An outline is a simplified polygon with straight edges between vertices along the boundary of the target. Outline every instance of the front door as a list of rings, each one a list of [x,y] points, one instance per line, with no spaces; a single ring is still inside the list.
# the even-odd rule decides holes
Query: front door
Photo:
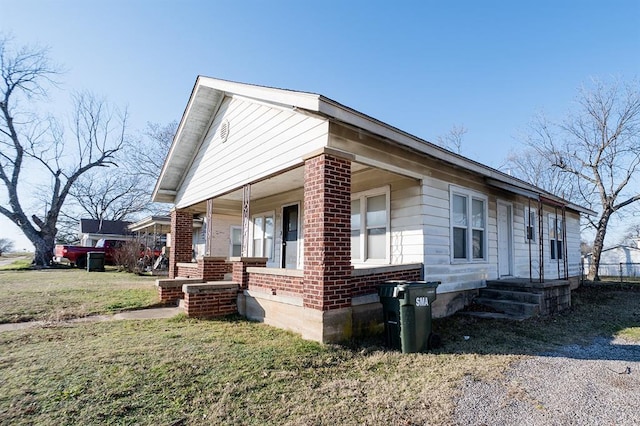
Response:
[[[498,237],[498,263],[499,275],[500,277],[513,275],[513,262],[512,255],[513,251],[512,242],[512,209],[511,205],[498,202],[497,207]]]
[[[298,249],[298,205],[292,205],[283,207],[282,240],[282,253],[281,257],[282,261],[282,267],[289,269],[297,269]]]

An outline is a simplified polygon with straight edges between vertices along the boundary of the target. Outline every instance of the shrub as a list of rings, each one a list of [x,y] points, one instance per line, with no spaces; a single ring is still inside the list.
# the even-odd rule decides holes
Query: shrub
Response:
[[[141,267],[140,263],[144,250],[144,245],[138,240],[124,242],[119,249],[115,251],[113,257],[114,265],[118,267],[119,270],[129,272],[134,272],[138,273],[144,271],[144,266]]]

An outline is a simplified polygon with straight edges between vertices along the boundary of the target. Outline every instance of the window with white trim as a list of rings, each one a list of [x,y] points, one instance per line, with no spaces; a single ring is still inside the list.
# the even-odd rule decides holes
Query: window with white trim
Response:
[[[556,218],[556,216],[550,213],[548,217],[549,229],[550,253],[550,258],[553,260],[559,260],[563,259],[563,228],[564,224],[562,218]]]
[[[487,234],[486,230],[487,206],[487,197],[468,191],[461,188],[451,189],[451,239],[452,243],[451,247],[451,255],[454,262],[467,261],[482,261],[486,260]]]
[[[351,257],[353,262],[366,262],[379,263],[388,262],[390,257],[389,241],[390,219],[390,212],[389,187],[358,193],[352,195],[351,208]]]
[[[231,226],[230,231],[230,257],[240,257],[242,254],[242,227],[238,226]]]
[[[525,238],[526,242],[535,242],[537,237],[536,238],[537,232],[537,221],[536,210],[531,208],[525,208]]]
[[[253,224],[252,229],[252,238],[253,242],[252,247],[254,257],[266,257],[269,261],[273,261],[274,247],[274,217],[273,213],[254,215],[252,219]]]

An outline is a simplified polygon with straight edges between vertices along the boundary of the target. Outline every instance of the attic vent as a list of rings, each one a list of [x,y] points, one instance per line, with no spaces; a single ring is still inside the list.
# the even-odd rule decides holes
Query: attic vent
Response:
[[[224,120],[221,125],[219,130],[220,134],[220,138],[223,143],[227,141],[228,135],[229,135],[230,127],[228,120]]]

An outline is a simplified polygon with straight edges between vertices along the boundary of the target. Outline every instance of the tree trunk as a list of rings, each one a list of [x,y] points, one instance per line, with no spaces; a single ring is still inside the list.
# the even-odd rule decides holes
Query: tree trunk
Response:
[[[15,225],[18,225],[25,235],[35,247],[35,253],[33,261],[33,266],[38,267],[49,267],[53,259],[55,244],[55,237],[58,230],[53,226],[42,226],[40,230],[37,230],[24,218]]]
[[[603,212],[598,224],[596,231],[596,235],[593,243],[591,263],[590,264],[587,279],[593,281],[601,281],[598,273],[600,261],[605,239],[608,222],[613,211],[611,208],[606,208]]]
[[[53,257],[53,253],[55,246],[55,242],[53,236],[50,236],[45,238],[39,238],[38,241],[32,241],[35,247],[35,254],[33,262],[34,266],[41,267],[46,267],[50,265],[52,261]]]

